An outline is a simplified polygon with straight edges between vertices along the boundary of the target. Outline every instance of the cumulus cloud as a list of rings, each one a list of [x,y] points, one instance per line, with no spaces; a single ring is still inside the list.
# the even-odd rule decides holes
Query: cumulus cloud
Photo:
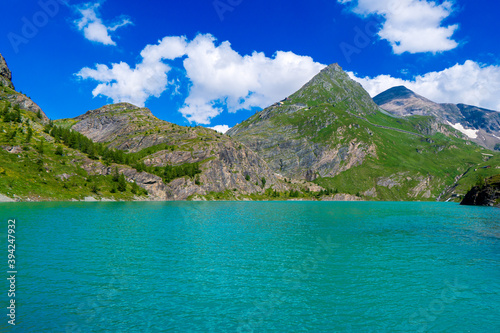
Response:
[[[209,127],[210,128],[218,132],[223,133],[223,134],[227,132],[230,128],[228,125],[215,125],[217,126]]]
[[[109,32],[113,32],[122,27],[132,23],[129,19],[123,18],[114,24],[109,26],[105,26],[98,14],[98,10],[100,6],[100,3],[88,3],[76,7],[76,10],[83,16],[75,22],[80,31],[83,31],[85,38],[91,41],[101,43],[105,45],[116,45],[109,34]]]
[[[111,98],[115,103],[122,102],[128,102],[143,107],[147,99],[151,96],[159,97],[166,89],[169,84],[177,87],[174,80],[168,81],[167,74],[172,68],[163,62],[163,60],[171,60],[183,55],[187,44],[184,37],[166,37],[156,45],[148,45],[141,53],[142,61],[133,68],[126,63],[122,62],[113,64],[109,67],[103,64],[97,64],[95,70],[87,67],[80,70],[76,75],[83,79],[91,79],[100,82],[92,92],[94,97],[101,95]]]
[[[229,112],[235,112],[240,109],[248,109],[252,107],[265,107],[286,97],[297,90],[308,81],[325,66],[315,62],[309,57],[297,55],[291,52],[278,51],[272,58],[266,57],[263,53],[255,52],[251,55],[242,56],[232,49],[230,43],[226,41],[217,46],[214,37],[210,35],[198,35],[188,46],[184,63],[187,75],[192,84],[189,95],[180,111],[188,120],[200,123],[208,123],[210,119],[223,112],[220,106],[221,102],[226,105]]]
[[[439,103],[462,103],[500,111],[500,101],[497,96],[500,96],[500,66],[491,65],[485,66],[468,59],[464,64],[457,64],[451,67],[438,72],[431,72],[416,77],[412,80],[405,80],[387,75],[380,75],[372,78],[368,77],[358,77],[355,73],[349,72],[350,77],[357,81],[369,92],[372,97],[392,87],[402,85],[422,96]]]
[[[459,25],[453,25],[443,26],[443,21],[451,15],[453,11],[453,5],[451,1],[445,1],[440,4],[434,1],[420,0],[338,0],[338,2],[349,6],[353,12],[363,17],[375,15],[383,19],[382,26],[378,34],[381,38],[387,40],[393,48],[394,53],[399,54],[406,52],[412,53],[429,52],[441,52],[450,50],[456,48],[459,44],[451,38]]]
[[[126,101],[142,106],[150,96],[158,97],[168,86],[167,72],[172,68],[164,61],[184,57],[183,64],[186,78],[189,82],[189,94],[180,110],[184,117],[191,122],[202,124],[210,124],[210,120],[223,112],[225,106],[229,112],[256,107],[264,107],[284,98],[296,91],[322,69],[324,65],[314,62],[311,57],[297,55],[291,52],[278,51],[273,57],[266,57],[263,53],[255,52],[250,55],[241,55],[232,48],[228,41],[216,45],[216,40],[211,34],[199,35],[191,41],[187,41],[185,37],[166,37],[156,45],[149,45],[141,52],[142,60],[133,70],[125,63],[113,64],[111,68],[101,64],[94,69],[84,68],[77,75],[82,78],[95,80],[101,82],[93,91],[94,96],[102,95],[112,98],[114,102]]]

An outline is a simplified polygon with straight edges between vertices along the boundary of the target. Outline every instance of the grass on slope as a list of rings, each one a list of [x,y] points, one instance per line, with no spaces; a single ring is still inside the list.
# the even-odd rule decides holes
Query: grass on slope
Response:
[[[385,129],[375,129],[372,125],[362,124],[374,132],[373,141],[378,148],[377,153],[377,158],[369,157],[362,165],[354,167],[332,178],[323,178],[316,181],[319,185],[328,188],[334,188],[344,193],[356,194],[375,188],[378,193],[377,199],[388,200],[434,200],[441,192],[444,187],[454,185],[456,177],[460,176],[470,168],[477,168],[484,164],[487,157],[482,154],[490,152],[474,144],[467,145],[463,140],[446,136],[440,133],[424,138]],[[428,198],[422,196],[426,192],[416,193],[411,190],[424,181],[428,181],[432,196]],[[490,160],[491,168],[484,172],[485,175],[494,173],[496,166],[500,166],[500,157],[497,153],[494,158]],[[468,177],[461,181],[461,187],[457,188],[457,192],[465,193],[469,188],[472,182]],[[392,181],[400,186],[392,186],[386,182],[385,186],[381,185],[390,175],[394,175]],[[401,129],[408,130],[407,126],[402,121]],[[385,126],[395,126],[389,122],[386,122]],[[413,119],[414,123],[418,125],[418,119]]]
[[[21,109],[22,123],[0,119],[0,192],[10,197],[16,196],[24,199],[37,200],[61,200],[82,199],[87,196],[102,197],[119,200],[131,200],[137,195],[143,195],[144,191],[133,184],[125,184],[125,188],[120,188],[120,184],[110,176],[90,176],[80,165],[85,156],[77,151],[47,140],[48,136],[43,131],[42,125],[38,123],[37,115]],[[11,149],[16,146],[16,153],[10,153],[5,149]],[[8,103],[0,101],[0,110]]]

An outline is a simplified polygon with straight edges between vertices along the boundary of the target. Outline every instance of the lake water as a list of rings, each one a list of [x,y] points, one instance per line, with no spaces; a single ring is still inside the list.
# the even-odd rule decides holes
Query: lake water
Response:
[[[290,202],[183,202],[135,203],[28,203],[0,204],[4,259],[7,268],[7,220],[16,218],[16,327],[7,324],[8,283],[4,277],[0,331],[29,332],[500,332],[500,209],[464,206],[450,203]]]

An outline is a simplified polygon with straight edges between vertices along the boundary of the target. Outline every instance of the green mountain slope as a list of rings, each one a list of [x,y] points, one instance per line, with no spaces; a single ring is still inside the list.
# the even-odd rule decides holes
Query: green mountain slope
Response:
[[[86,169],[93,161],[86,155],[75,149],[70,148],[61,143],[56,143],[54,139],[44,131],[46,127],[35,113],[20,108],[18,104],[12,106],[5,94],[12,94],[11,90],[0,89],[0,192],[5,199],[29,201],[64,200],[80,200],[91,197],[97,199],[122,200],[145,200],[147,193],[136,184],[129,182],[123,177],[111,174],[107,176],[90,174]],[[121,174],[126,167],[122,165],[110,165],[114,170],[119,167]]]
[[[492,153],[466,140],[465,136],[451,127],[438,123],[433,117],[415,116],[402,119],[391,115],[380,109],[358,83],[352,81],[338,65],[330,65],[297,92],[285,100],[258,113],[229,131],[230,136],[242,142],[263,157],[272,169],[286,177],[313,181],[324,187],[359,196],[369,200],[428,200],[445,199],[454,194],[464,194],[466,190],[454,183],[470,168],[475,169],[492,156],[493,171],[498,164],[498,154]],[[443,195],[443,191],[454,186],[454,190]]]

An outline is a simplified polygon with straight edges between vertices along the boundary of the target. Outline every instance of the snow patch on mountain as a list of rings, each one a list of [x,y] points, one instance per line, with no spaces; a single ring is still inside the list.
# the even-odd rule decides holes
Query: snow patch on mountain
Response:
[[[468,137],[472,139],[476,139],[478,136],[478,134],[479,130],[467,129],[464,128],[462,124],[459,123],[453,124],[448,121],[448,124],[457,130],[468,136]]]

